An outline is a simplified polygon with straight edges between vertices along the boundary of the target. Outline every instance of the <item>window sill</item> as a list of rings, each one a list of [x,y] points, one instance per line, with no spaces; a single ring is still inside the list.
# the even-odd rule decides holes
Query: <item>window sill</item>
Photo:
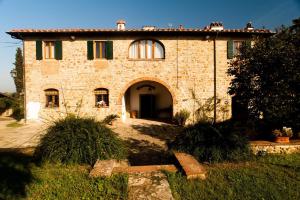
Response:
[[[95,106],[96,109],[107,108],[109,108],[109,106],[99,106],[101,107]]]
[[[54,109],[55,110],[60,108],[58,107],[43,107],[46,109]]]
[[[150,59],[136,59],[128,58],[129,61],[163,61],[166,59],[164,58]]]

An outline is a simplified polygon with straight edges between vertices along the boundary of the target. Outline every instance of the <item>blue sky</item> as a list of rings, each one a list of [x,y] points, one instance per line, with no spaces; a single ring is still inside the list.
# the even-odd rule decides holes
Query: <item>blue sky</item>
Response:
[[[212,0],[208,1],[194,0],[150,0],[146,1],[138,0],[108,0],[106,1],[98,0],[0,0],[0,92],[10,92],[16,90],[9,73],[13,66],[14,58],[16,49],[21,44],[14,44],[19,41],[12,39],[5,32],[15,28],[76,28],[80,27],[87,28],[91,27],[106,28],[111,28],[115,27],[115,22],[119,19],[125,19],[127,23],[126,27],[134,28],[138,28],[144,25],[154,25],[160,27],[166,27],[171,24],[175,27],[182,23],[186,27],[196,28],[197,27],[202,28],[213,21],[220,21],[224,23],[225,28],[243,28],[248,21],[252,21],[254,26],[257,28],[265,27],[271,29],[278,27],[283,24],[290,25],[292,19],[300,17],[300,0],[222,0]]]

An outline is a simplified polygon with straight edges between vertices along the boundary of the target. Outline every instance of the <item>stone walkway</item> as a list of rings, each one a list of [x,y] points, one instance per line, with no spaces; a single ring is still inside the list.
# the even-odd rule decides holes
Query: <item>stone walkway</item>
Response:
[[[130,150],[128,159],[131,165],[147,165],[168,164],[172,163],[173,158],[167,151],[167,142],[174,138],[179,133],[182,128],[171,124],[156,121],[140,119],[134,119],[128,118],[125,123],[119,120],[112,126],[113,131],[118,134],[121,138],[125,140]]]
[[[128,200],[172,200],[174,199],[172,195],[170,187],[166,176],[161,172],[145,172],[143,173],[130,174],[129,176],[128,185]]]
[[[18,148],[23,148],[36,146],[38,144],[40,135],[43,134],[44,126],[43,128],[42,123],[29,123],[23,124],[25,123],[20,122],[21,126],[19,127],[7,127],[7,125],[16,122],[14,119],[10,118],[1,117],[0,120],[0,147],[1,149]]]

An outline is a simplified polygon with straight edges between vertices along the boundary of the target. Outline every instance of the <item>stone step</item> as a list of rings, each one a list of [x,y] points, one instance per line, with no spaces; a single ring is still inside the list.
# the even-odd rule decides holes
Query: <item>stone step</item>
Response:
[[[89,176],[92,177],[107,177],[111,176],[112,173],[114,168],[119,167],[124,167],[128,166],[128,161],[126,160],[120,160],[113,159],[109,160],[97,160],[93,168],[90,172]]]
[[[206,179],[206,171],[204,167],[191,155],[185,153],[175,152],[173,153],[184,171],[187,177],[187,179],[194,179],[199,178],[203,180]]]
[[[161,172],[145,172],[141,173],[129,174],[128,183],[128,200],[174,200],[171,191],[166,175]]]
[[[126,173],[131,174],[135,173],[150,172],[160,171],[163,170],[171,172],[177,172],[177,167],[176,169],[175,165],[147,165],[145,166],[136,166],[120,167],[116,167],[114,168],[112,173]]]

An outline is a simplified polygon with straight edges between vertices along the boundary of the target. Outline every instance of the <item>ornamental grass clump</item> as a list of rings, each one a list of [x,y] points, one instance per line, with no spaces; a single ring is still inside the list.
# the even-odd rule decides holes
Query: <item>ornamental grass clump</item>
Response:
[[[251,155],[250,151],[248,139],[238,131],[235,131],[233,125],[224,123],[222,124],[212,125],[208,123],[198,123],[185,129],[182,134],[179,134],[174,141],[169,144],[170,148],[176,151],[184,152],[188,153],[192,155],[198,160],[202,162],[211,162],[234,161],[245,160]]]
[[[35,152],[35,156],[38,161],[42,161],[59,162],[67,164],[79,163],[80,164],[86,163],[92,165],[96,162],[97,159],[103,160],[106,159],[121,159],[125,157],[126,153],[126,149],[122,141],[108,128],[102,123],[92,118],[88,118],[72,116],[67,116],[66,118],[55,121],[47,130],[45,135],[41,139],[41,141]]]

